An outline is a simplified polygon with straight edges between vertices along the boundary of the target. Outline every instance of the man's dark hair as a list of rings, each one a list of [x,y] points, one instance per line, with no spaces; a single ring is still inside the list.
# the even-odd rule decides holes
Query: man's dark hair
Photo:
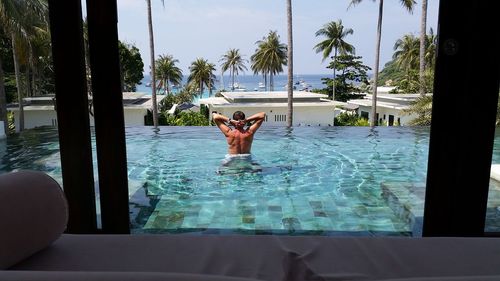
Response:
[[[235,113],[234,111],[233,117],[232,119],[237,121],[240,120],[244,120],[245,118],[245,114],[241,111],[236,111]]]

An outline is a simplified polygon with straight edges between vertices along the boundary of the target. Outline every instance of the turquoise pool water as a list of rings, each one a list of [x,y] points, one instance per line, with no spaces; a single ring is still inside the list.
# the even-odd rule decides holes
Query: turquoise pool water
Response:
[[[429,136],[428,128],[381,127],[374,129],[359,127],[319,127],[295,128],[291,131],[284,128],[262,128],[255,137],[251,162],[240,160],[227,165],[224,160],[227,149],[225,139],[216,127],[163,127],[157,134],[149,127],[131,127],[126,129],[131,219],[132,228],[134,233],[183,232],[202,232],[217,233],[224,232],[290,234],[329,234],[344,233],[367,235],[410,235],[413,227],[407,217],[401,215],[388,200],[384,186],[419,186],[423,189],[426,177]],[[22,169],[32,169],[45,171],[60,181],[60,165],[56,129],[43,128],[28,131],[7,140],[0,141],[0,172]],[[497,144],[495,150],[500,151]]]

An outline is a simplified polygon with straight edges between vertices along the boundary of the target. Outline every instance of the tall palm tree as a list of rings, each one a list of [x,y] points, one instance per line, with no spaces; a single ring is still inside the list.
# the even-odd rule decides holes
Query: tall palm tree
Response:
[[[153,107],[153,122],[154,128],[158,128],[158,107],[156,97],[156,86],[155,65],[154,42],[154,35],[153,30],[152,15],[151,0],[146,0],[147,5],[148,21],[149,38],[150,52],[150,58],[151,64],[150,68],[151,74],[152,101]],[[161,0],[161,1],[164,6],[164,0]]]
[[[335,92],[336,64],[337,55],[340,53],[341,55],[350,54],[354,54],[355,50],[354,46],[346,42],[344,38],[354,33],[353,29],[344,27],[340,19],[336,22],[332,21],[324,25],[321,29],[316,32],[315,36],[323,36],[327,38],[322,41],[315,46],[316,53],[323,52],[323,61],[330,57],[332,51],[334,52],[333,59],[333,81],[332,100],[335,100]]]
[[[427,4],[428,0],[422,0],[422,11],[421,20],[420,43],[420,55],[419,53],[420,59],[419,77],[420,81],[420,96],[424,96],[426,91],[425,82],[425,75],[426,63],[425,59],[426,47],[426,32],[427,10]]]
[[[198,87],[200,98],[203,96],[204,86],[208,87],[210,93],[209,94],[211,97],[212,88],[214,84],[215,86],[216,77],[214,73],[216,69],[215,70],[215,65],[202,58],[198,58],[189,66],[190,74],[188,77],[188,83],[194,83]]]
[[[377,29],[376,44],[376,53],[375,58],[374,73],[373,92],[372,99],[371,126],[375,126],[377,124],[376,115],[377,90],[379,66],[380,52],[380,47],[382,28],[383,8],[383,4],[384,0],[379,0],[379,9]],[[407,11],[411,13],[413,12],[413,8],[416,3],[416,0],[398,0]],[[362,0],[352,0],[349,6],[356,5],[364,1]]]
[[[176,84],[180,84],[182,81],[182,70],[175,64],[179,62],[176,58],[175,60],[172,55],[160,55],[159,59],[156,62],[156,73],[160,82],[164,89],[164,93],[168,95],[169,93],[169,83]]]
[[[288,98],[287,119],[287,126],[292,128],[293,122],[293,33],[292,26],[293,28],[292,21],[292,5],[291,0],[286,0],[287,12],[287,34],[288,44],[287,48],[288,76],[287,91],[288,89]]]
[[[234,90],[235,78],[235,74],[236,76],[240,73],[238,72],[241,71],[247,70],[247,68],[244,63],[248,61],[247,60],[243,58],[239,51],[239,49],[229,49],[222,57],[220,61],[221,62],[222,62],[221,66],[222,74],[223,75],[225,71],[229,70],[230,75],[232,80],[231,89],[232,90]]]
[[[258,46],[255,52],[251,57],[251,68],[255,74],[260,73],[264,75],[269,75],[269,80],[270,90],[273,91],[274,89],[274,83],[273,76],[282,72],[283,72],[283,66],[287,64],[287,46],[279,41],[279,36],[276,31],[270,31],[267,37],[264,37],[263,39],[256,42]]]
[[[0,28],[2,28],[3,33],[10,37],[13,50],[14,63],[16,76],[16,85],[18,93],[19,109],[20,116],[19,119],[19,130],[24,130],[24,118],[22,101],[23,99],[20,74],[19,57],[21,53],[21,48],[31,51],[31,37],[42,29],[48,30],[47,23],[48,9],[46,0],[28,0],[24,1],[12,0],[0,0]],[[5,132],[8,133],[7,128],[7,115],[3,70],[0,71],[0,120],[5,122]],[[2,68],[2,63],[0,60],[0,69]]]

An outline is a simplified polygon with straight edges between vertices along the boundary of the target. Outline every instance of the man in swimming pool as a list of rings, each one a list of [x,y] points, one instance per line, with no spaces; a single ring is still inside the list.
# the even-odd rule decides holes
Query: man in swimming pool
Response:
[[[216,112],[211,113],[214,121],[226,138],[229,147],[228,152],[231,155],[246,154],[250,154],[252,144],[254,135],[264,121],[266,114],[263,112],[258,113],[246,118],[244,113],[240,111],[235,111],[232,119]],[[229,128],[233,125],[234,129]],[[249,124],[248,128],[244,127]]]

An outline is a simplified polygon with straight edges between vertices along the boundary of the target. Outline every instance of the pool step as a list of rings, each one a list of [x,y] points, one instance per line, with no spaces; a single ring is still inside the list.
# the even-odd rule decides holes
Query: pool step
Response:
[[[398,217],[409,224],[412,236],[417,237],[422,236],[423,214],[425,194],[425,183],[392,182],[383,183],[381,182],[382,196],[386,201],[388,205]]]
[[[413,237],[422,237],[423,215],[425,196],[425,183],[391,182],[381,183],[382,195],[388,205],[395,213],[398,217],[409,224]],[[486,232],[500,232],[500,182],[490,179],[489,192],[486,217]]]

